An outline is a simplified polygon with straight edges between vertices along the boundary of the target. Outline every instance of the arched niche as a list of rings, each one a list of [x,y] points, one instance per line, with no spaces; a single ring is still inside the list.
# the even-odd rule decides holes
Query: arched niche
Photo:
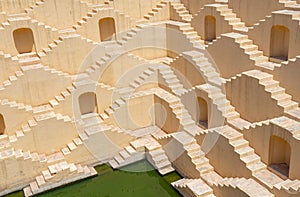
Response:
[[[270,50],[270,59],[281,60],[285,61],[288,60],[289,46],[290,31],[289,30],[287,27],[279,25],[277,25],[272,27],[271,31]]]
[[[97,101],[96,94],[93,92],[86,92],[88,93],[83,93],[83,94],[79,96],[79,103],[80,111],[82,115],[90,113],[94,113],[97,112]]]
[[[115,25],[115,21],[114,18],[110,17],[105,17],[107,18],[100,19],[99,22],[99,27],[100,37],[101,41],[109,41],[115,39],[116,31]]]
[[[278,173],[284,178],[288,178],[289,176],[289,171],[291,152],[291,147],[289,143],[285,140],[280,137],[276,136],[271,136],[270,138],[269,151],[269,168],[270,168]]]
[[[29,53],[34,51],[34,36],[32,30],[29,28],[20,28],[13,31],[13,35],[15,47],[19,54]]]
[[[5,132],[6,127],[3,115],[1,113],[0,116],[0,135],[3,135]]]
[[[200,97],[197,98],[198,104],[198,122],[201,127],[206,129],[207,127],[208,129],[208,106],[206,101]]]
[[[208,16],[205,17],[205,41],[207,42],[211,42],[216,39],[216,18],[213,16],[208,15]]]

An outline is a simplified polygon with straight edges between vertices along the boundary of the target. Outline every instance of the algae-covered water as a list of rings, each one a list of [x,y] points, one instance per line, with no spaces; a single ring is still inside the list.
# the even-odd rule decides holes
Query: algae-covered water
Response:
[[[173,189],[170,183],[180,179],[180,176],[174,172],[162,177],[152,167],[147,161],[141,161],[118,170],[114,170],[106,165],[102,165],[95,168],[98,172],[98,176],[78,182],[38,195],[40,197],[110,197],[155,197],[153,196],[162,197],[177,197],[182,196]],[[23,196],[23,192],[17,192],[6,196],[15,197]]]

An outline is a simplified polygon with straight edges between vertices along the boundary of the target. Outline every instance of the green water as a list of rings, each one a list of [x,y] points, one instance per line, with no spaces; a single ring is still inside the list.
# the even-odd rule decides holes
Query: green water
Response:
[[[38,195],[40,197],[77,197],[147,197],[151,197],[155,196],[162,197],[178,197],[181,195],[175,191],[170,184],[172,182],[180,179],[180,176],[176,173],[171,173],[163,177],[158,174],[147,161],[141,161],[123,168],[120,170],[114,170],[106,165],[102,165],[95,168],[98,172],[98,176],[72,184]],[[23,196],[23,192],[18,192],[6,196],[15,197]]]

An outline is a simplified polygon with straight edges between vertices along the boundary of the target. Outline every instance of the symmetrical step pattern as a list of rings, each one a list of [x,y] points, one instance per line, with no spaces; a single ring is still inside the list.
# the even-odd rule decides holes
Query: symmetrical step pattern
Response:
[[[92,167],[84,166],[83,168],[80,164],[76,165],[74,163],[70,163],[70,164],[64,161],[63,162],[57,163],[58,164],[48,166],[48,169],[42,172],[42,175],[38,176],[37,176],[35,181],[30,183],[30,185],[23,190],[26,197],[29,196],[35,195],[56,187],[77,181],[78,180],[97,175],[97,171]]]
[[[176,20],[176,19],[183,22],[191,22],[191,21],[193,18],[193,16],[192,16],[184,5],[185,4],[183,4],[179,2],[171,2],[171,6],[175,11],[178,15],[178,16],[174,17],[176,16],[171,17],[171,18]]]
[[[237,178],[225,178],[220,181],[216,183],[214,183],[219,189],[220,194],[222,194],[222,189],[227,187],[228,188],[229,187],[233,189],[238,189],[248,196],[259,196],[270,197],[274,197],[274,194],[273,194],[254,180],[253,179]]]
[[[274,70],[275,67],[280,67],[280,64],[272,62],[270,62],[268,57],[264,56],[262,51],[258,50],[258,46],[254,44],[253,45],[253,41],[249,39],[247,35],[232,32],[232,33],[223,34],[222,36],[227,36],[225,37],[233,38],[238,45],[243,49],[245,54],[248,55],[250,60],[254,61],[254,65],[260,68],[268,70]]]
[[[161,1],[158,5],[157,3],[156,7],[151,10],[148,14],[144,15],[144,18],[149,21],[158,21],[160,20],[159,15],[158,17],[160,11],[163,11],[161,10],[167,8],[168,4],[168,1],[162,0],[164,1]]]
[[[255,155],[254,149],[249,146],[249,142],[244,139],[242,134],[234,129],[228,126],[226,126],[221,128],[215,129],[220,135],[227,139],[229,143],[233,148],[235,153],[239,155],[239,159],[244,163],[245,163],[246,168],[253,174],[261,170],[263,170],[267,168],[267,167],[263,162],[262,163],[260,158],[256,153]]]
[[[159,171],[159,173],[163,175],[171,172],[175,170],[174,169],[171,165],[171,163],[165,153],[161,146],[154,138],[150,137],[144,137],[131,142],[129,146],[125,147],[119,154],[115,156],[113,160],[109,161],[109,164],[114,168],[119,168],[135,161],[141,160],[145,158],[146,157],[149,162]]]
[[[175,73],[170,66],[162,64],[162,65],[159,66],[159,72],[162,76],[163,77],[168,88],[170,88],[172,92],[176,95],[181,95],[185,93],[186,91],[186,90],[181,83]]]
[[[221,16],[222,16],[224,21],[228,22],[229,25],[232,26],[233,31],[245,33],[248,32],[248,27],[246,27],[245,23],[241,21],[241,19],[237,17],[237,16],[234,12],[233,14],[233,10],[229,8],[227,4],[216,4],[218,3],[214,4],[205,5],[205,7],[212,7],[216,8],[216,11],[219,12]]]
[[[239,113],[235,111],[235,109],[230,103],[230,101],[228,101],[225,94],[221,92],[222,91],[218,88],[214,86],[207,84],[205,84],[203,85],[196,86],[196,90],[197,89],[203,90],[208,93],[208,96],[211,100],[213,104],[217,106],[217,108],[222,114],[226,121],[234,125],[236,126],[234,127],[239,127],[238,123],[239,124],[244,125],[242,126],[250,125],[250,123],[240,118],[240,114]]]
[[[243,75],[258,79],[260,85],[264,86],[265,91],[271,95],[272,100],[275,100],[278,106],[282,108],[284,112],[288,112],[289,110],[293,110],[298,108],[298,103],[294,101],[292,101],[292,96],[285,93],[285,89],[279,86],[279,82],[273,80],[273,76],[267,73],[257,70],[253,70],[249,71],[243,72]]]
[[[187,57],[191,60],[193,64],[199,71],[206,82],[206,83],[218,86],[218,87],[222,86],[223,81],[220,75],[216,70],[215,68],[205,55],[203,53],[193,50],[192,51],[188,51],[183,53],[183,55]]]
[[[176,189],[184,196],[209,197],[214,197],[213,191],[205,182],[200,179],[188,179],[184,178],[170,184]]]

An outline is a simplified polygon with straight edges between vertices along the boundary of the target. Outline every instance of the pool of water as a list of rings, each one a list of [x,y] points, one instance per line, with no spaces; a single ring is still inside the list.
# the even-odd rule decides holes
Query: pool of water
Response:
[[[180,179],[180,176],[175,172],[161,177],[158,172],[154,170],[150,164],[146,161],[141,161],[118,170],[113,170],[109,165],[103,165],[95,167],[98,173],[98,176],[78,182],[66,186],[38,195],[40,197],[51,197],[55,196],[68,197],[116,197],[151,197],[155,196],[164,197],[177,197],[182,196],[169,184],[172,182]],[[23,196],[23,192],[17,192],[6,196],[15,197]]]

